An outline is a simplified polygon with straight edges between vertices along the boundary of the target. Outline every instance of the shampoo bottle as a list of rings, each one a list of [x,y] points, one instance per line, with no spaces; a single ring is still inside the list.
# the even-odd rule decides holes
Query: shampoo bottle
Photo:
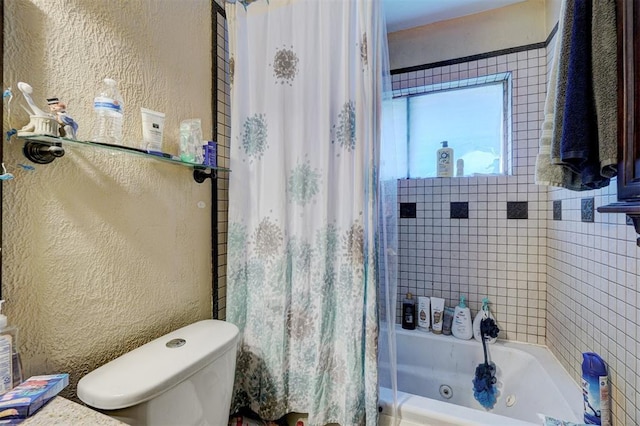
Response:
[[[419,296],[418,299],[418,311],[417,318],[418,316],[417,322],[418,328],[424,330],[428,330],[430,323],[430,301],[429,297]]]
[[[412,293],[408,292],[403,302],[402,314],[402,328],[412,330],[416,329],[416,308]]]
[[[453,149],[449,147],[447,141],[441,142],[442,146],[437,152],[437,177],[453,177],[454,173],[454,156]]]
[[[442,334],[443,322],[443,314],[445,306],[444,307],[445,302],[444,298],[431,297],[431,326],[433,334]]]
[[[460,296],[460,304],[455,308],[453,321],[452,328],[452,334],[458,338],[467,340],[472,338],[473,334],[470,311],[465,302],[465,296]]]
[[[489,299],[487,298],[482,299],[483,304],[481,310],[477,314],[473,322],[473,335],[475,339],[481,342],[482,341],[481,330],[481,320],[488,318],[495,320],[489,308]],[[489,343],[495,343],[497,337],[486,337],[485,341]]]
[[[4,300],[0,300],[0,394],[8,391],[22,382],[22,368],[20,356],[17,347],[17,339],[18,329],[13,326],[9,326],[7,318],[4,314],[1,314],[1,310]]]
[[[451,335],[452,333],[451,329],[452,327],[453,319],[455,311],[453,307],[449,307],[445,306],[443,314],[442,333],[442,334],[447,335]]]

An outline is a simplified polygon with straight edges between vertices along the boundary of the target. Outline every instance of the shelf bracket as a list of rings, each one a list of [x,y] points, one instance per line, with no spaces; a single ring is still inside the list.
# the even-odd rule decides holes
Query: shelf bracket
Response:
[[[23,147],[23,153],[26,158],[35,163],[40,164],[48,164],[54,161],[55,158],[61,157],[66,153],[62,147],[61,143],[48,143],[30,140],[26,140]]]
[[[640,214],[631,213],[627,213],[627,217],[631,220],[636,231],[636,233],[640,234]],[[637,246],[639,246],[640,248],[640,238],[637,238],[636,242]]]
[[[196,167],[193,171],[193,176],[194,180],[198,183],[203,183],[207,178],[211,178],[212,179],[216,177],[215,171],[213,170],[212,169],[210,173],[206,173],[205,169]]]

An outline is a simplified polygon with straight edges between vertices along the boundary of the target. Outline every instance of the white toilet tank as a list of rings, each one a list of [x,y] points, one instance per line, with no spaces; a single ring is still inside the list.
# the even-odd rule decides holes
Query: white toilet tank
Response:
[[[203,320],[174,331],[150,342],[100,367],[83,377],[79,382],[77,388],[78,397],[88,405],[123,422],[134,425],[164,425],[179,426],[194,425],[227,426],[233,387],[239,330],[234,324],[217,320]]]

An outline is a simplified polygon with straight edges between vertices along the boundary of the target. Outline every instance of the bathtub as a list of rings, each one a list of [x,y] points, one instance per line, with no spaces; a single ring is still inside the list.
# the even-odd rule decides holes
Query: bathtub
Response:
[[[493,409],[487,411],[474,399],[472,380],[477,366],[485,360],[481,343],[473,339],[467,340],[415,330],[405,330],[396,325],[398,372],[398,417],[402,426],[427,425],[502,425],[509,426],[542,425],[539,413],[567,421],[582,423],[582,393],[579,387],[545,346],[497,340],[495,344],[489,345],[489,359],[496,364],[498,399]],[[391,417],[393,400],[387,364],[380,362],[380,426],[393,426]],[[380,351],[387,350],[384,339],[380,339]]]

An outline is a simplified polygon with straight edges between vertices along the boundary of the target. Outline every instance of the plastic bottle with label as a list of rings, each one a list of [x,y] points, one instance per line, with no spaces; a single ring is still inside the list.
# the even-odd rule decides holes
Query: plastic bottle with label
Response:
[[[18,331],[17,327],[8,325],[8,320],[5,315],[0,313],[0,393],[8,391],[22,382],[23,377],[21,360],[17,344]],[[0,312],[3,304],[5,300],[0,300]]]
[[[477,314],[473,322],[473,335],[476,340],[482,341],[481,325],[483,319],[489,319],[494,320],[494,317],[491,312],[489,308],[489,299],[485,297],[482,301],[483,303],[481,310]],[[495,343],[498,337],[491,337],[485,336],[484,340],[489,343]]]
[[[582,374],[582,386],[584,407],[584,423],[605,426],[611,426],[611,409],[609,379],[606,365],[604,361],[598,354],[590,352],[583,353]]]
[[[412,293],[408,292],[403,302],[402,307],[402,328],[412,330],[416,329],[416,308],[415,301],[413,297]]]
[[[455,309],[453,319],[452,329],[451,330],[453,335],[458,338],[467,340],[472,338],[473,336],[472,324],[470,310],[465,303],[465,296],[461,296],[459,305]]]
[[[122,145],[123,135],[123,119],[124,109],[123,100],[117,87],[115,80],[106,77],[103,81],[103,85],[99,93],[94,99],[94,114],[95,118],[94,129],[94,133],[92,137],[92,141],[103,143],[118,145]]]
[[[419,296],[418,299],[417,325],[419,329],[428,330],[430,325],[430,301],[429,297],[423,296]]]
[[[454,153],[452,148],[448,147],[448,141],[441,142],[442,146],[437,152],[437,177],[453,177],[454,173],[454,168],[453,164],[454,158]]]

